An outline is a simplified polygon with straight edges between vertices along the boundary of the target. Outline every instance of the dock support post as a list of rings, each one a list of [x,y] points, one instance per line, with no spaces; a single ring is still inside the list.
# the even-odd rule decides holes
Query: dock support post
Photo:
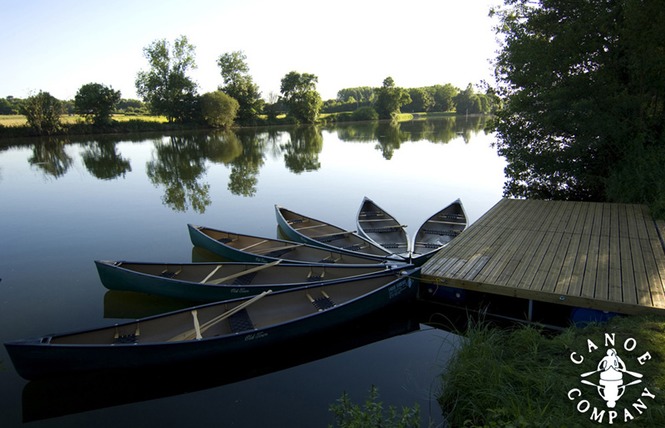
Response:
[[[531,322],[533,321],[533,300],[531,299],[529,299],[528,304],[528,321]]]

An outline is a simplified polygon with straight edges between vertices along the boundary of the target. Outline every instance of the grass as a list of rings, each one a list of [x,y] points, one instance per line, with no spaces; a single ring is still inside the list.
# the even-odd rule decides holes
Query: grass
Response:
[[[151,122],[166,123],[167,121],[166,117],[162,116],[140,115],[130,115],[116,114],[112,116],[113,120],[120,122],[125,122],[133,120]],[[26,117],[22,115],[0,115],[0,125],[8,127],[18,127],[27,125]],[[61,115],[61,122],[64,124],[74,124],[86,121],[81,115]]]
[[[494,328],[487,324],[476,324],[465,333],[466,339],[442,376],[443,387],[439,402],[451,426],[479,427],[596,426],[609,423],[612,410],[617,411],[616,424],[623,423],[626,409],[634,419],[629,420],[631,426],[640,427],[665,426],[665,408],[662,403],[665,380],[665,318],[616,317],[606,324],[589,326],[585,328],[570,328],[559,334],[547,335],[535,327],[520,327],[510,330]],[[605,333],[614,333],[616,351],[625,363],[627,369],[644,375],[641,384],[626,387],[624,395],[618,400],[615,409],[610,409],[595,388],[581,383],[581,374],[594,370],[610,345],[605,343]],[[636,359],[648,351],[651,358],[642,365]],[[641,397],[645,387],[657,398]],[[572,362],[571,355],[575,351],[574,359],[585,358],[579,365]],[[647,409],[632,407],[641,399]],[[624,384],[636,379],[624,373]],[[625,349],[632,347],[631,337],[638,346],[631,352]],[[599,382],[597,375],[586,377],[593,382]],[[590,348],[588,339],[599,349]],[[569,395],[576,387],[581,393],[573,392],[570,400]],[[603,421],[598,419],[602,411]]]

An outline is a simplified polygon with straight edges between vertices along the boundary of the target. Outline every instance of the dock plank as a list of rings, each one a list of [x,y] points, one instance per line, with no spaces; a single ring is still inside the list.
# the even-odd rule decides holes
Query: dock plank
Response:
[[[556,201],[520,200],[504,198],[424,265],[421,273],[423,280],[461,288],[495,294],[631,314],[644,313],[665,313],[665,251],[663,243],[665,223],[653,221],[647,207],[637,205]]]

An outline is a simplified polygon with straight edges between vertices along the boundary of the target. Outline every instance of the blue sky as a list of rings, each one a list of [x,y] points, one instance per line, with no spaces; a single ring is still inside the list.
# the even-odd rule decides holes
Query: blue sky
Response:
[[[189,75],[199,84],[201,93],[215,90],[223,82],[216,61],[221,54],[238,50],[244,51],[252,76],[265,98],[271,92],[278,94],[281,80],[290,70],[318,75],[317,88],[324,99],[334,98],[339,89],[358,86],[380,86],[386,76],[391,76],[399,87],[415,87],[451,83],[463,89],[469,83],[476,84],[483,80],[492,81],[491,61],[497,49],[491,20],[488,16],[489,6],[499,4],[501,0],[339,0],[324,2],[308,0],[190,0],[186,2],[171,0],[116,0],[112,2],[68,0],[0,0],[0,38],[3,42],[3,60],[0,69],[0,97],[14,96],[22,99],[43,89],[59,99],[73,99],[78,89],[86,83],[101,83],[121,91],[123,98],[136,98],[134,82],[138,71],[148,68],[142,49],[159,38],[171,41],[184,34],[196,48],[197,69]]]

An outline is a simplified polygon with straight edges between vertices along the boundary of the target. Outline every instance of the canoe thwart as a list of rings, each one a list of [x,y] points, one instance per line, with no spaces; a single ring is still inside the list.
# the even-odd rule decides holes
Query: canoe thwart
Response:
[[[247,269],[237,273],[226,276],[222,278],[217,279],[207,282],[210,284],[220,284],[228,281],[234,279],[250,274],[257,272],[270,267],[275,266],[280,263],[281,263],[281,259],[273,262],[261,265],[253,268]],[[209,276],[206,280],[215,273],[220,266],[218,266]]]

